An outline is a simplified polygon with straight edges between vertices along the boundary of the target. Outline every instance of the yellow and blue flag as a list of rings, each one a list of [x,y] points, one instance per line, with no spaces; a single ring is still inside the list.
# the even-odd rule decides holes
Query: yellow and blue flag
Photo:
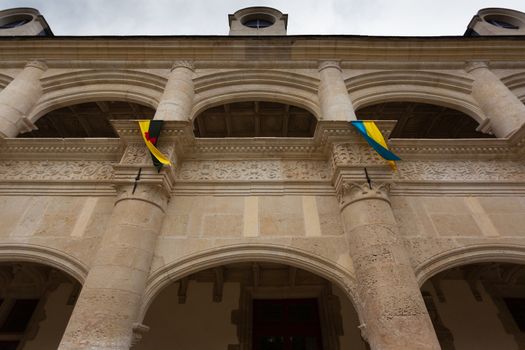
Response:
[[[374,121],[364,121],[358,120],[356,121],[352,121],[350,122],[358,131],[365,139],[372,148],[383,158],[387,160],[392,169],[395,171],[396,169],[395,161],[400,160],[400,158],[389,150],[384,138]]]
[[[162,120],[138,120],[139,125],[143,139],[147,147],[150,152],[153,163],[156,168],[159,172],[163,165],[171,165],[170,160],[156,148],[156,146],[160,133],[163,122]]]

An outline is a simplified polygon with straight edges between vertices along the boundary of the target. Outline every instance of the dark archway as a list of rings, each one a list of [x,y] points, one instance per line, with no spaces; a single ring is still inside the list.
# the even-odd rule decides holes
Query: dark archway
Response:
[[[27,262],[0,262],[0,349],[48,350],[57,349],[81,288],[81,284],[72,277],[61,271],[46,265]]]
[[[194,121],[194,132],[196,137],[216,138],[231,137],[313,137],[317,123],[317,120],[312,113],[302,108],[287,104],[273,102],[259,101],[252,101],[248,102],[236,102],[213,107],[204,111],[197,116]]]
[[[525,265],[499,262],[485,262],[465,265],[448,269],[437,274],[426,281],[421,288],[427,307],[443,350],[477,349],[481,350],[521,348],[525,346]]]
[[[360,337],[358,317],[350,299],[333,283],[320,276],[299,268],[284,264],[265,261],[251,261],[225,264],[194,272],[166,286],[154,299],[145,315],[143,323],[151,328],[134,349],[171,348],[175,346],[179,349],[231,348],[256,349],[258,343],[270,342],[274,345],[281,344],[277,349],[288,349],[284,344],[296,341],[299,349],[346,349],[365,350],[366,346]],[[279,320],[286,319],[287,325],[274,329],[276,324],[268,321],[277,315]],[[203,328],[207,330],[205,338],[201,336]]]
[[[117,101],[99,101],[77,104],[57,109],[46,114],[37,120],[35,124],[38,129],[27,133],[20,134],[18,138],[87,138],[91,137],[114,138],[118,136],[109,121],[113,119],[152,119],[154,115],[155,111],[148,107],[136,103]]]
[[[392,138],[436,139],[479,138],[491,138],[495,136],[475,131],[479,124],[472,118],[466,114],[457,110],[446,107],[424,103],[410,102],[385,102],[361,108],[356,111],[357,118],[363,120],[396,120],[398,121],[390,136]]]

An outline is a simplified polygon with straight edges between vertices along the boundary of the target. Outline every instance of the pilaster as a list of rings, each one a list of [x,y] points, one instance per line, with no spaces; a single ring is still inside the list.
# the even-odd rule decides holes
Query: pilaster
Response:
[[[36,128],[32,122],[26,117],[33,108],[42,94],[42,89],[40,79],[43,74],[47,69],[46,63],[39,61],[28,62],[25,67],[5,89],[0,92],[0,137],[15,137],[21,132],[30,131]]]
[[[320,101],[322,117],[323,120],[340,121],[348,121],[357,120],[354,109],[346,88],[339,62],[335,61],[321,61],[319,64],[320,83],[318,93]]]
[[[472,95],[478,103],[483,112],[490,119],[490,130],[498,137],[508,137],[522,127],[525,122],[525,106],[501,81],[489,68],[488,62],[478,61],[471,61],[466,64],[465,69],[474,79],[472,90]]]

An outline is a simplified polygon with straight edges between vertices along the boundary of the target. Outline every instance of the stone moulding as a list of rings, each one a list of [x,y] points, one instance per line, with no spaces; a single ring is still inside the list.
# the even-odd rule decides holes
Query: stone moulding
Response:
[[[0,244],[0,261],[6,261],[11,262],[18,261],[33,262],[38,263],[56,268],[66,273],[74,278],[83,285],[89,271],[89,267],[74,257],[69,255],[66,253],[51,248],[38,245],[28,244],[16,244],[7,243],[3,244]]]
[[[117,161],[123,150],[122,142],[118,139],[90,139],[86,138],[70,139],[57,139],[18,138],[14,139],[7,139],[0,143],[0,159],[33,160],[40,160],[44,159],[51,160],[73,160],[77,159],[90,160],[110,160]]]
[[[322,58],[349,60],[385,61],[386,56],[392,62],[406,62],[467,61],[475,56],[485,58],[492,61],[523,61],[523,37],[512,38],[500,37],[481,41],[476,38],[460,37],[448,38],[444,37],[426,38],[389,38],[348,36],[344,37],[330,36],[288,36],[280,38],[258,38],[212,37],[174,37],[137,37],[124,40],[117,38],[96,38],[88,37],[62,38],[58,40],[47,40],[41,37],[18,39],[2,38],[3,60],[27,61],[38,57],[47,61],[50,67],[54,67],[54,61],[62,61],[71,67],[71,61],[80,60],[119,60],[149,62],[166,61],[166,57],[176,57],[189,60],[212,60],[226,62],[236,60],[246,61],[247,51],[255,45],[265,47],[253,57],[254,61],[272,61],[285,55],[299,61],[318,60]],[[284,47],[288,48],[283,54]],[[396,41],[394,46],[392,40]]]
[[[156,91],[158,94],[162,94],[167,81],[166,79],[156,75],[135,70],[106,70],[100,69],[98,70],[83,70],[48,76],[42,79],[43,92],[46,94],[55,91],[60,91],[68,88],[82,85],[103,84],[114,84],[135,85]]]
[[[2,89],[6,87],[13,79],[13,78],[7,75],[0,73],[0,89]]]
[[[367,152],[367,157],[374,157],[372,153],[368,152],[366,144],[347,122],[319,122],[314,138],[195,138],[188,122],[167,121],[161,134],[162,140],[169,142],[176,141],[179,155],[183,159],[230,159],[238,157],[246,157],[255,159],[276,158],[314,159],[318,160],[327,159],[334,143],[359,144],[363,152]],[[19,159],[74,159],[78,157],[90,159],[119,159],[127,142],[141,143],[141,138],[136,121],[128,120],[111,121],[119,134],[120,139],[4,139],[0,141],[0,159],[14,158]],[[391,139],[389,143],[392,150],[399,153],[404,160],[436,160],[465,159],[492,159],[495,155],[500,156],[504,155],[506,159],[517,159],[524,156],[525,128],[506,139],[483,139],[435,140]],[[395,121],[378,121],[379,128],[387,136],[393,128]]]
[[[111,123],[117,132],[122,141],[138,143],[142,142],[142,138],[138,124],[136,120],[110,120]],[[178,137],[184,136],[188,137],[193,134],[189,123],[184,121],[165,121],[163,125],[159,139],[160,139],[166,142],[171,141],[176,141]]]
[[[414,268],[419,285],[421,286],[430,278],[440,272],[457,266],[485,262],[503,262],[521,264],[525,263],[525,246],[514,244],[478,244],[452,249],[447,249],[447,251],[431,256],[427,257]]]
[[[285,71],[254,69],[248,70],[237,70],[225,72],[212,73],[195,79],[195,92],[197,94],[214,87],[220,87],[237,82],[245,84],[252,82],[258,83],[261,81],[267,81],[273,84],[279,82],[287,86],[298,87],[299,89],[303,89],[313,94],[317,94],[319,79],[313,78],[309,76]]]
[[[363,74],[346,79],[345,82],[350,93],[360,90],[364,88],[388,85],[396,84],[409,85],[420,85],[435,88],[442,88],[446,90],[451,90],[461,92],[465,94],[470,94],[473,80],[467,76],[462,76],[438,72],[428,71],[400,70],[393,70],[391,71],[382,71]]]
[[[267,100],[285,103],[305,108],[311,112],[316,118],[320,119],[319,102],[317,92],[319,80],[305,75],[282,70],[258,69],[245,69],[219,72],[202,76],[195,79],[195,102],[190,116],[192,120],[204,110],[217,105],[244,100]]]
[[[251,244],[237,244],[218,247],[209,250],[197,252],[180,258],[175,261],[167,263],[162,267],[152,272],[148,279],[140,313],[137,323],[142,321],[151,303],[164,287],[182,278],[198,271],[230,263],[252,261],[271,262],[285,264],[306,270],[329,280],[336,284],[343,290],[359,313],[360,305],[357,301],[356,282],[352,272],[325,258],[297,248],[285,246],[249,243]]]

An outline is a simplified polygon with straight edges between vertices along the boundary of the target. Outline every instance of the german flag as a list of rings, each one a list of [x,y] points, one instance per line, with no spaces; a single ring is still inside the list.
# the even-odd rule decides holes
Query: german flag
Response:
[[[171,163],[167,157],[159,151],[156,147],[160,133],[163,122],[162,120],[138,120],[139,125],[143,139],[147,147],[150,152],[153,163],[159,173],[163,165],[171,165]]]

